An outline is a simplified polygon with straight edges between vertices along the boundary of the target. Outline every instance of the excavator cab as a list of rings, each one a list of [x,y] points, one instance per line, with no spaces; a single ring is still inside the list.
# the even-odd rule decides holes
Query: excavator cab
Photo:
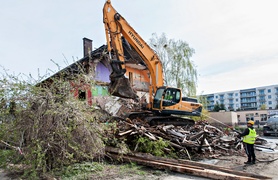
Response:
[[[174,88],[165,87],[162,87],[158,88],[154,97],[153,104],[153,109],[163,109],[163,107],[172,106],[180,102],[181,97],[181,93],[180,89]]]
[[[182,97],[182,93],[180,89],[179,88],[167,87],[163,86],[158,88],[155,95],[153,100],[153,104],[152,108],[155,113],[156,111],[156,114],[169,115],[174,114],[179,115],[196,116],[200,116],[202,109],[202,105],[196,100],[198,99],[186,97]]]

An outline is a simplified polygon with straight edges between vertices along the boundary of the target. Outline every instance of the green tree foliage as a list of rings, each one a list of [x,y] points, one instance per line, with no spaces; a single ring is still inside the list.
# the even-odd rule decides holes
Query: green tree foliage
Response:
[[[209,113],[207,109],[205,108],[208,106],[209,102],[206,97],[207,96],[203,96],[201,95],[196,98],[198,98],[198,102],[202,104],[203,105],[203,109],[202,110],[201,115],[200,117],[196,116],[193,116],[190,118],[196,121],[201,120],[205,120],[209,118]]]
[[[207,100],[207,97],[203,95],[199,95],[198,98],[198,102],[202,104],[204,108],[205,107],[209,107],[208,106],[210,102]]]
[[[266,110],[267,107],[266,104],[262,104],[260,107],[261,110]],[[277,106],[277,105],[276,104],[276,106]]]
[[[220,104],[219,105],[218,100],[214,106],[213,112],[214,111],[215,112],[219,112],[221,110],[225,110],[226,111],[225,105],[224,104]]]
[[[226,112],[226,108],[224,104],[220,104],[220,110],[225,110]]]
[[[190,48],[188,43],[184,41],[180,40],[177,41],[173,39],[168,39],[164,33],[159,37],[155,32],[150,40],[150,45],[156,52],[160,58],[162,62],[164,73],[163,71],[165,81],[165,85],[170,86],[177,87],[182,89],[184,94],[188,96],[196,96],[197,76],[197,70],[195,66],[193,61],[190,59],[195,52],[193,48]]]
[[[136,150],[138,150],[140,152],[148,153],[152,154],[156,156],[165,156],[165,147],[166,149],[169,145],[169,142],[167,142],[162,139],[156,140],[158,141],[153,141],[146,137],[138,137],[138,138],[134,140],[136,144]]]
[[[13,76],[4,75],[0,80],[1,107],[0,116],[1,126],[0,141],[9,144],[7,147],[16,152],[17,156],[21,157],[20,163],[28,165],[28,170],[25,170],[26,176],[36,177],[38,172],[44,172],[61,168],[66,165],[85,160],[92,160],[95,158],[100,158],[104,153],[104,145],[102,139],[102,128],[96,120],[97,118],[94,113],[92,107],[90,107],[84,102],[79,101],[73,97],[72,88],[69,82],[62,78],[52,79],[50,84],[43,86],[33,84]],[[82,76],[76,76],[75,80],[79,80],[86,83],[91,83]],[[17,158],[15,156],[8,159]]]

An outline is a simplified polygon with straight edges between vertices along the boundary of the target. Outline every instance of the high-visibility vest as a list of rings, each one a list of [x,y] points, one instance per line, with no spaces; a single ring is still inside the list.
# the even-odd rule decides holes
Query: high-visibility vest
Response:
[[[170,95],[166,95],[165,98],[167,100],[172,100],[173,97]]]
[[[254,144],[256,139],[256,133],[255,129],[253,129],[249,128],[249,134],[243,137],[243,142],[247,143],[248,144]]]

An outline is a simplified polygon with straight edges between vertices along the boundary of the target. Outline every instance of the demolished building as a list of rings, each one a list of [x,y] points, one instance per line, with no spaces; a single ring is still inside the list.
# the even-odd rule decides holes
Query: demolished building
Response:
[[[91,106],[96,103],[100,106],[108,105],[108,101],[105,101],[105,97],[109,97],[110,95],[108,91],[108,88],[110,81],[109,75],[111,74],[112,70],[109,60],[109,55],[107,51],[107,46],[103,45],[96,49],[92,51],[92,40],[87,38],[83,38],[83,58],[82,58],[46,79],[40,83],[47,86],[51,86],[54,79],[63,77],[65,81],[69,81],[73,89],[72,92],[75,97],[81,100],[84,100]],[[139,55],[132,47],[125,43],[123,43],[126,62],[126,68],[127,70],[125,74],[131,84],[131,86],[137,93],[138,97],[144,100],[148,101],[148,96],[150,83],[150,79],[149,72],[145,64]],[[76,82],[74,78],[76,74],[83,74],[87,77],[94,82],[93,85],[82,82]],[[111,112],[111,115],[117,115],[117,113],[121,107],[120,103],[117,108]],[[113,102],[112,104],[117,107],[117,103]],[[100,101],[98,97],[103,97]],[[111,56],[113,57],[113,53]],[[109,107],[106,109],[110,109]]]

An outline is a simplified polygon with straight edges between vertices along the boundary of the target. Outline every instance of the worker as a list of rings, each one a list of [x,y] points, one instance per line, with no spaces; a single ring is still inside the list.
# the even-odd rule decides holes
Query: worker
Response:
[[[170,92],[171,91],[168,91],[165,96],[165,99],[168,100],[172,100],[173,98],[173,97]]]
[[[256,138],[256,132],[253,126],[254,125],[254,121],[250,120],[247,123],[247,127],[244,131],[244,132],[239,134],[239,137],[243,137],[243,142],[245,150],[246,153],[248,157],[248,161],[243,163],[248,164],[255,164],[256,162],[256,158],[254,150],[254,145]]]

